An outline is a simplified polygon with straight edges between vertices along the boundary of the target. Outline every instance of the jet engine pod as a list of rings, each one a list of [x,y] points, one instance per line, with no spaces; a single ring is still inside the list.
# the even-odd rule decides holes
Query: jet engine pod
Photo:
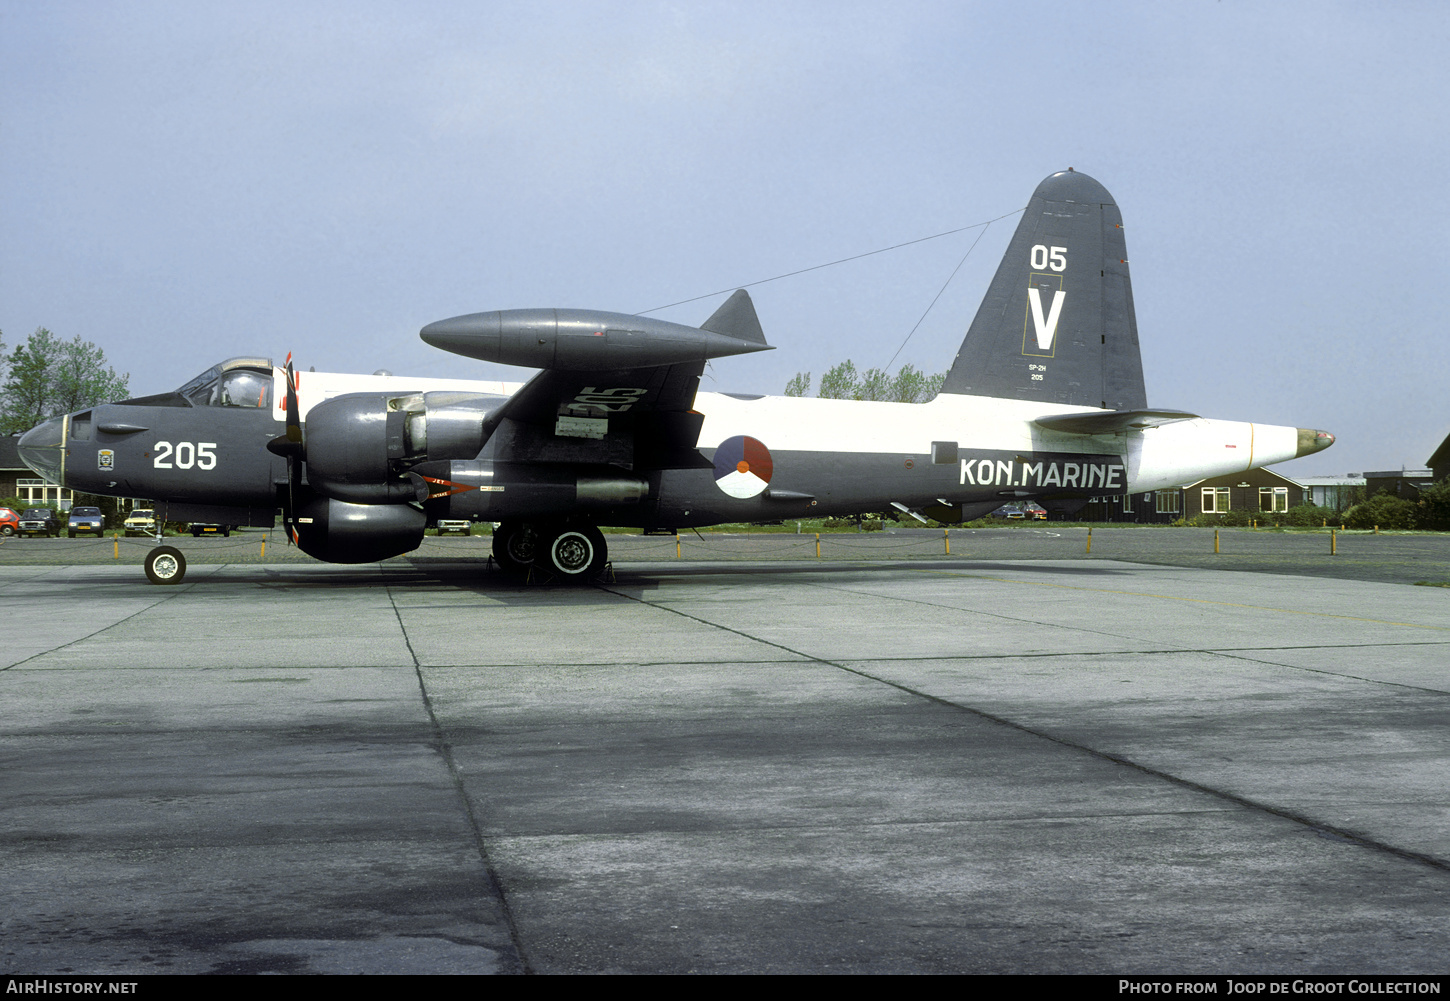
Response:
[[[650,489],[648,481],[610,466],[514,463],[477,460],[428,463],[415,468],[434,488],[427,507],[434,518],[499,521],[509,519],[534,520],[565,517],[584,512],[592,516],[614,511],[635,510],[649,498]]]
[[[299,548],[309,555],[327,562],[343,564],[375,562],[411,551],[422,543],[426,521],[425,513],[408,504],[356,504],[325,497],[316,497],[301,505],[294,520]]]
[[[703,360],[771,349],[763,342],[636,315],[574,309],[518,309],[471,314],[435,322],[423,328],[420,335],[426,343],[460,355],[524,367],[581,371],[623,370]]]

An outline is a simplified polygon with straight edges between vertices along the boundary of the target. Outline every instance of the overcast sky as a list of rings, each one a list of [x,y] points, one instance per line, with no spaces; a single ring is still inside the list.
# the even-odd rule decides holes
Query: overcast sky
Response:
[[[1449,160],[1450,4],[1426,3],[701,3],[79,3],[0,0],[0,324],[7,350],[38,326],[97,342],[138,394],[170,389],[224,357],[258,353],[326,370],[517,379],[528,373],[441,354],[416,337],[423,324],[466,311],[556,305],[635,312],[1020,210],[1041,178],[1070,165],[1099,179],[1125,215],[1149,403],[1227,418],[1332,430],[1336,447],[1282,468],[1290,476],[1420,466],[1450,430],[1450,357],[1441,297],[1447,294],[1447,209],[1439,178]],[[750,289],[773,352],[713,363],[704,388],[778,394],[795,371],[886,364],[978,234],[973,231]],[[1015,225],[1016,216],[991,227],[898,359],[932,372],[947,369]],[[655,314],[697,325],[724,295]]]

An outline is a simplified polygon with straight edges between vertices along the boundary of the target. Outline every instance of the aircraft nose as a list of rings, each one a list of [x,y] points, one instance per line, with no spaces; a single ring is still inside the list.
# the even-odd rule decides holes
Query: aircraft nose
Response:
[[[21,460],[32,470],[52,483],[59,483],[61,471],[61,448],[63,444],[63,418],[55,418],[39,425],[22,435],[17,445]]]
[[[1302,456],[1323,450],[1335,443],[1335,436],[1327,431],[1319,430],[1298,428],[1297,433],[1297,442],[1296,457]]]

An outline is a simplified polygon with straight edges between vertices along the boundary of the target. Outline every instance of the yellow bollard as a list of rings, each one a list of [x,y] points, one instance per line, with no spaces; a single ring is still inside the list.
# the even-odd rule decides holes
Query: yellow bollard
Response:
[[[1374,534],[1377,535],[1379,534],[1379,526],[1375,524],[1374,529]]]
[[[944,536],[944,543],[945,555],[950,555],[949,530],[944,528],[943,532]]]
[[[675,535],[676,543],[677,554],[677,559],[682,558],[681,543],[679,535],[677,531]]]
[[[1219,530],[1215,528],[1214,543],[1214,553],[1219,555],[1220,551]]]
[[[1089,527],[1087,535],[1086,553],[1091,553],[1092,531],[1091,526]]]
[[[119,533],[113,533],[113,556],[115,559],[119,559]]]
[[[820,533],[815,533],[815,552],[816,558],[820,558],[821,554],[820,537]]]
[[[1337,552],[1337,538],[1335,530],[1331,530],[1331,540],[1330,555],[1335,555]]]
[[[261,549],[260,558],[265,559],[265,553],[266,537],[264,536],[261,542]]]

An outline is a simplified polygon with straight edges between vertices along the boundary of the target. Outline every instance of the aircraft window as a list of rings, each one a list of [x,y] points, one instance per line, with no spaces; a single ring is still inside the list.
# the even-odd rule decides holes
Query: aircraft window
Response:
[[[222,380],[219,405],[240,407],[265,408],[268,403],[268,397],[272,379],[257,372],[238,370],[227,373]]]
[[[194,406],[207,406],[211,403],[218,381],[214,379],[189,389],[182,394]]]
[[[218,368],[213,367],[187,382],[176,392],[194,406],[204,406],[209,405],[213,391],[216,385],[219,372]]]

